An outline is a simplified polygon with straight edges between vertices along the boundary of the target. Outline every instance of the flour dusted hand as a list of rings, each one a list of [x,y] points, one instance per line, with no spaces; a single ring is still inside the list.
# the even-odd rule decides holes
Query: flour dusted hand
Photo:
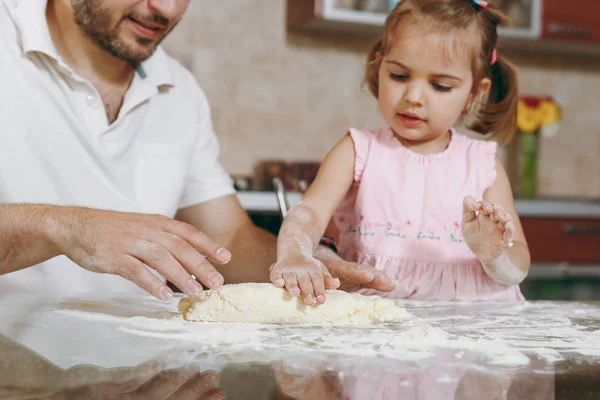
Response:
[[[305,256],[301,255],[296,257],[290,257],[281,259],[270,267],[270,278],[274,285],[278,287],[285,287],[292,297],[296,297],[302,295],[306,304],[311,306],[317,304],[323,304],[325,301],[325,289],[333,289],[339,287],[339,281],[334,279],[322,262],[311,256]]]
[[[409,315],[404,308],[399,307],[391,300],[382,298],[378,296],[366,296],[335,290],[327,291],[328,300],[325,304],[318,306],[309,306],[304,303],[301,297],[292,297],[287,290],[265,283],[246,283],[240,284],[225,285],[216,290],[205,291],[195,298],[183,298],[179,304],[179,309],[185,319],[189,321],[212,322],[229,322],[281,324],[367,323],[395,322],[407,319]]]
[[[484,265],[488,265],[500,257],[511,245],[515,230],[512,218],[501,206],[484,201],[477,202],[471,195],[464,198],[463,207],[463,216],[462,231],[465,241],[469,247],[477,257]]]

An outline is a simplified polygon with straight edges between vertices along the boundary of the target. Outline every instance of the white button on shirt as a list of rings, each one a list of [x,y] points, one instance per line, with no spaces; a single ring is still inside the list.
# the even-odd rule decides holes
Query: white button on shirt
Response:
[[[230,178],[218,162],[219,146],[212,127],[207,99],[191,74],[159,47],[153,56],[142,64],[126,94],[117,120],[109,126],[101,98],[93,86],[73,72],[61,60],[51,40],[45,16],[46,0],[0,0],[0,203],[44,203],[146,213],[157,213],[173,217],[178,209],[234,193]],[[120,277],[90,273],[62,256],[27,269],[0,276],[0,290],[73,292],[80,291],[103,291],[122,292],[142,289]]]

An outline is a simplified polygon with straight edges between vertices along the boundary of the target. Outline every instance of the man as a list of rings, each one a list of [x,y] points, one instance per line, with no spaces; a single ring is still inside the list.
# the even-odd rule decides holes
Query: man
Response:
[[[226,282],[269,281],[268,267],[276,259],[275,237],[253,225],[237,200],[229,177],[218,162],[219,145],[212,129],[208,101],[190,73],[157,46],[183,17],[190,0],[0,0],[0,215],[0,290],[43,291],[132,291],[136,285],[163,300],[174,295],[162,276],[189,295],[198,295],[204,285],[214,289]],[[371,268],[348,264],[320,249],[329,271],[351,286],[362,285],[385,289],[393,284]]]

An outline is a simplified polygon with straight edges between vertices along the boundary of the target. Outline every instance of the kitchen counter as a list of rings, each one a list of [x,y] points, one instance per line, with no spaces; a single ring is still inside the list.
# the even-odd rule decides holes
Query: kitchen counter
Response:
[[[565,218],[573,217],[576,218],[600,218],[600,201],[545,199],[517,199],[515,202],[518,213],[522,217],[542,217]],[[243,207],[248,211],[263,212],[278,212],[278,207],[275,193],[269,192],[238,192],[238,197]],[[301,193],[288,193],[288,200],[291,207],[299,202],[301,198]]]
[[[85,295],[60,297],[4,293],[0,300],[0,398],[11,398],[18,394],[70,393],[65,398],[89,398],[109,398],[117,392],[140,390],[154,384],[153,396],[139,398],[165,398],[190,379],[172,371],[212,369],[220,374],[221,388],[229,399],[397,399],[597,399],[600,394],[600,303],[551,302],[481,303],[417,302],[399,301],[414,317],[400,324],[373,325],[285,326],[250,324],[206,324],[183,321],[177,313],[177,297],[165,303],[145,295]],[[161,371],[160,379],[150,379]]]

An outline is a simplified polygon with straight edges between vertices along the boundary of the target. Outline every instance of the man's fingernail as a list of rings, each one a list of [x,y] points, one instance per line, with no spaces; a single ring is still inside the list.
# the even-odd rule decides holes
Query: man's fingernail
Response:
[[[220,248],[216,253],[219,259],[219,260],[224,262],[230,260],[231,256],[231,253],[227,250],[223,248]]]
[[[220,287],[223,283],[223,278],[220,274],[216,273],[212,273],[209,277],[209,282],[212,286],[214,288]]]
[[[164,286],[160,288],[159,292],[159,296],[162,300],[166,300],[172,297],[173,297],[174,293],[173,292],[169,287],[165,286]]]
[[[203,290],[201,285],[193,279],[190,279],[187,284],[187,288],[191,296],[196,296],[200,294]]]
[[[319,304],[323,304],[325,300],[325,297],[323,295],[319,295],[318,297],[317,295],[317,301]]]
[[[313,296],[312,295],[308,295],[307,297],[306,295],[305,303],[308,305],[313,305],[315,304],[315,300]]]

